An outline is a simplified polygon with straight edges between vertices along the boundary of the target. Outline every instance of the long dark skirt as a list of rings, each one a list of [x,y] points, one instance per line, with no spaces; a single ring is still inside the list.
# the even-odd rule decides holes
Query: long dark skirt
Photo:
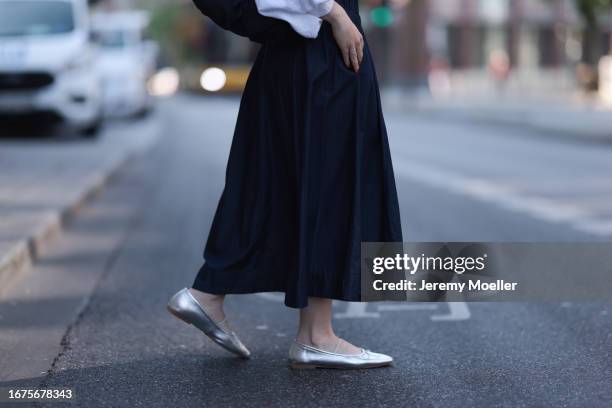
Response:
[[[298,308],[305,307],[310,296],[360,302],[360,243],[369,241],[402,242],[402,234],[398,202],[387,136],[373,62],[368,46],[358,75],[344,65],[329,24],[324,21],[318,39],[305,39],[294,33],[286,23],[257,15],[254,1],[228,2],[241,9],[219,23],[224,27],[263,43],[252,69],[242,98],[227,168],[225,186],[212,225],[204,253],[205,262],[194,281],[193,288],[210,293],[225,294],[284,291],[286,306]],[[356,0],[339,0],[356,24],[361,29]]]

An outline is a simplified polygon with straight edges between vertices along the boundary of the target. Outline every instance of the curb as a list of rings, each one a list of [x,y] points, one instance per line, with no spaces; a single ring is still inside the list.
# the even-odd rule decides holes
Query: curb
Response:
[[[589,131],[589,129],[576,130],[569,128],[549,126],[540,123],[536,123],[529,121],[524,121],[506,117],[481,115],[468,113],[459,113],[442,110],[417,108],[406,110],[407,114],[422,114],[448,121],[468,123],[479,125],[495,125],[509,128],[527,130],[533,134],[538,136],[573,142],[601,144],[612,144],[612,131],[606,132]]]
[[[477,125],[492,125],[510,128],[526,130],[537,136],[552,138],[559,140],[584,143],[605,144],[612,144],[612,130],[592,129],[587,126],[579,128],[572,127],[566,127],[561,124],[547,124],[540,121],[528,119],[523,112],[512,112],[511,114],[483,113],[466,109],[456,109],[452,108],[424,106],[417,103],[404,104],[396,100],[384,100],[390,111],[404,113],[410,115],[420,115],[452,122],[470,123]]]
[[[46,249],[54,240],[60,236],[63,229],[85,204],[97,196],[127,164],[139,156],[143,155],[151,146],[146,146],[125,154],[114,160],[106,168],[96,172],[86,186],[71,203],[55,211],[50,211],[45,217],[39,228],[34,231],[30,236],[21,240],[0,257],[0,293],[17,276],[29,270],[36,260],[44,253]]]

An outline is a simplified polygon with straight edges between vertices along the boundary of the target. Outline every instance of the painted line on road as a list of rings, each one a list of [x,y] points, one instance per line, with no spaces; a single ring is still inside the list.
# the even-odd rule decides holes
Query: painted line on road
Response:
[[[503,185],[498,182],[460,175],[456,172],[442,169],[397,156],[394,160],[394,167],[397,174],[402,177],[433,187],[472,198],[481,201],[494,204],[505,209],[526,214],[534,218],[547,222],[567,224],[578,231],[600,236],[612,236],[612,220],[606,221],[599,220],[591,213],[578,205],[560,203],[546,198],[525,196],[516,189]]]
[[[470,319],[471,313],[467,303],[463,302],[427,303],[395,304],[383,304],[376,307],[376,311],[368,311],[368,302],[334,302],[334,305],[342,305],[346,304],[346,309],[342,312],[334,313],[334,318],[339,319],[368,319],[373,318],[377,319],[381,317],[381,312],[406,311],[438,311],[440,305],[447,305],[449,310],[447,314],[435,314],[430,316],[431,320],[437,322],[460,321]],[[282,303],[285,296],[281,293],[275,293],[265,292],[255,294],[263,299],[270,301]]]
[[[405,311],[428,310],[437,310],[438,306],[437,304],[420,303],[422,304],[416,304],[382,305],[378,306],[378,311]]]
[[[437,322],[452,321],[461,321],[470,319],[471,313],[467,303],[463,302],[448,302],[449,312],[448,314],[431,316],[432,320]]]
[[[349,319],[366,318],[380,318],[380,313],[376,312],[368,312],[367,309],[368,303],[353,302],[349,302],[347,305],[346,311],[341,313],[335,313],[333,317],[340,319],[351,318]]]

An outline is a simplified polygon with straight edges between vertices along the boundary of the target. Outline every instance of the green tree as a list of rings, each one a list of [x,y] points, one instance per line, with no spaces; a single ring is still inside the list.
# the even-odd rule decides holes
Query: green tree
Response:
[[[593,27],[597,27],[597,17],[599,13],[608,11],[612,6],[612,0],[576,0],[577,6],[579,11],[589,26]]]
[[[599,23],[599,15],[610,12],[612,5],[612,0],[575,0],[577,8],[584,20],[586,25],[583,34],[582,46],[583,50],[582,61],[589,66],[591,74],[583,81],[586,88],[592,90],[597,90],[599,79],[597,73],[597,66],[600,59],[604,53],[602,28]]]

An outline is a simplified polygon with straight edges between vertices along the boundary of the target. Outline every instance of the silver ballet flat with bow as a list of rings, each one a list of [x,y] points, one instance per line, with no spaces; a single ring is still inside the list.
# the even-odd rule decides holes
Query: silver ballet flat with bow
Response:
[[[318,368],[341,369],[361,369],[382,367],[391,365],[393,358],[385,354],[375,353],[363,348],[360,354],[342,354],[323,350],[294,341],[289,352],[289,357],[290,367],[294,369],[313,369]]]
[[[200,330],[211,339],[222,347],[242,358],[249,358],[250,354],[249,350],[245,347],[234,332],[227,331],[218,325],[226,319],[219,322],[214,322],[212,318],[208,315],[204,308],[200,305],[187,288],[184,288],[173,296],[167,304],[168,311],[176,317],[185,322],[194,326]]]

